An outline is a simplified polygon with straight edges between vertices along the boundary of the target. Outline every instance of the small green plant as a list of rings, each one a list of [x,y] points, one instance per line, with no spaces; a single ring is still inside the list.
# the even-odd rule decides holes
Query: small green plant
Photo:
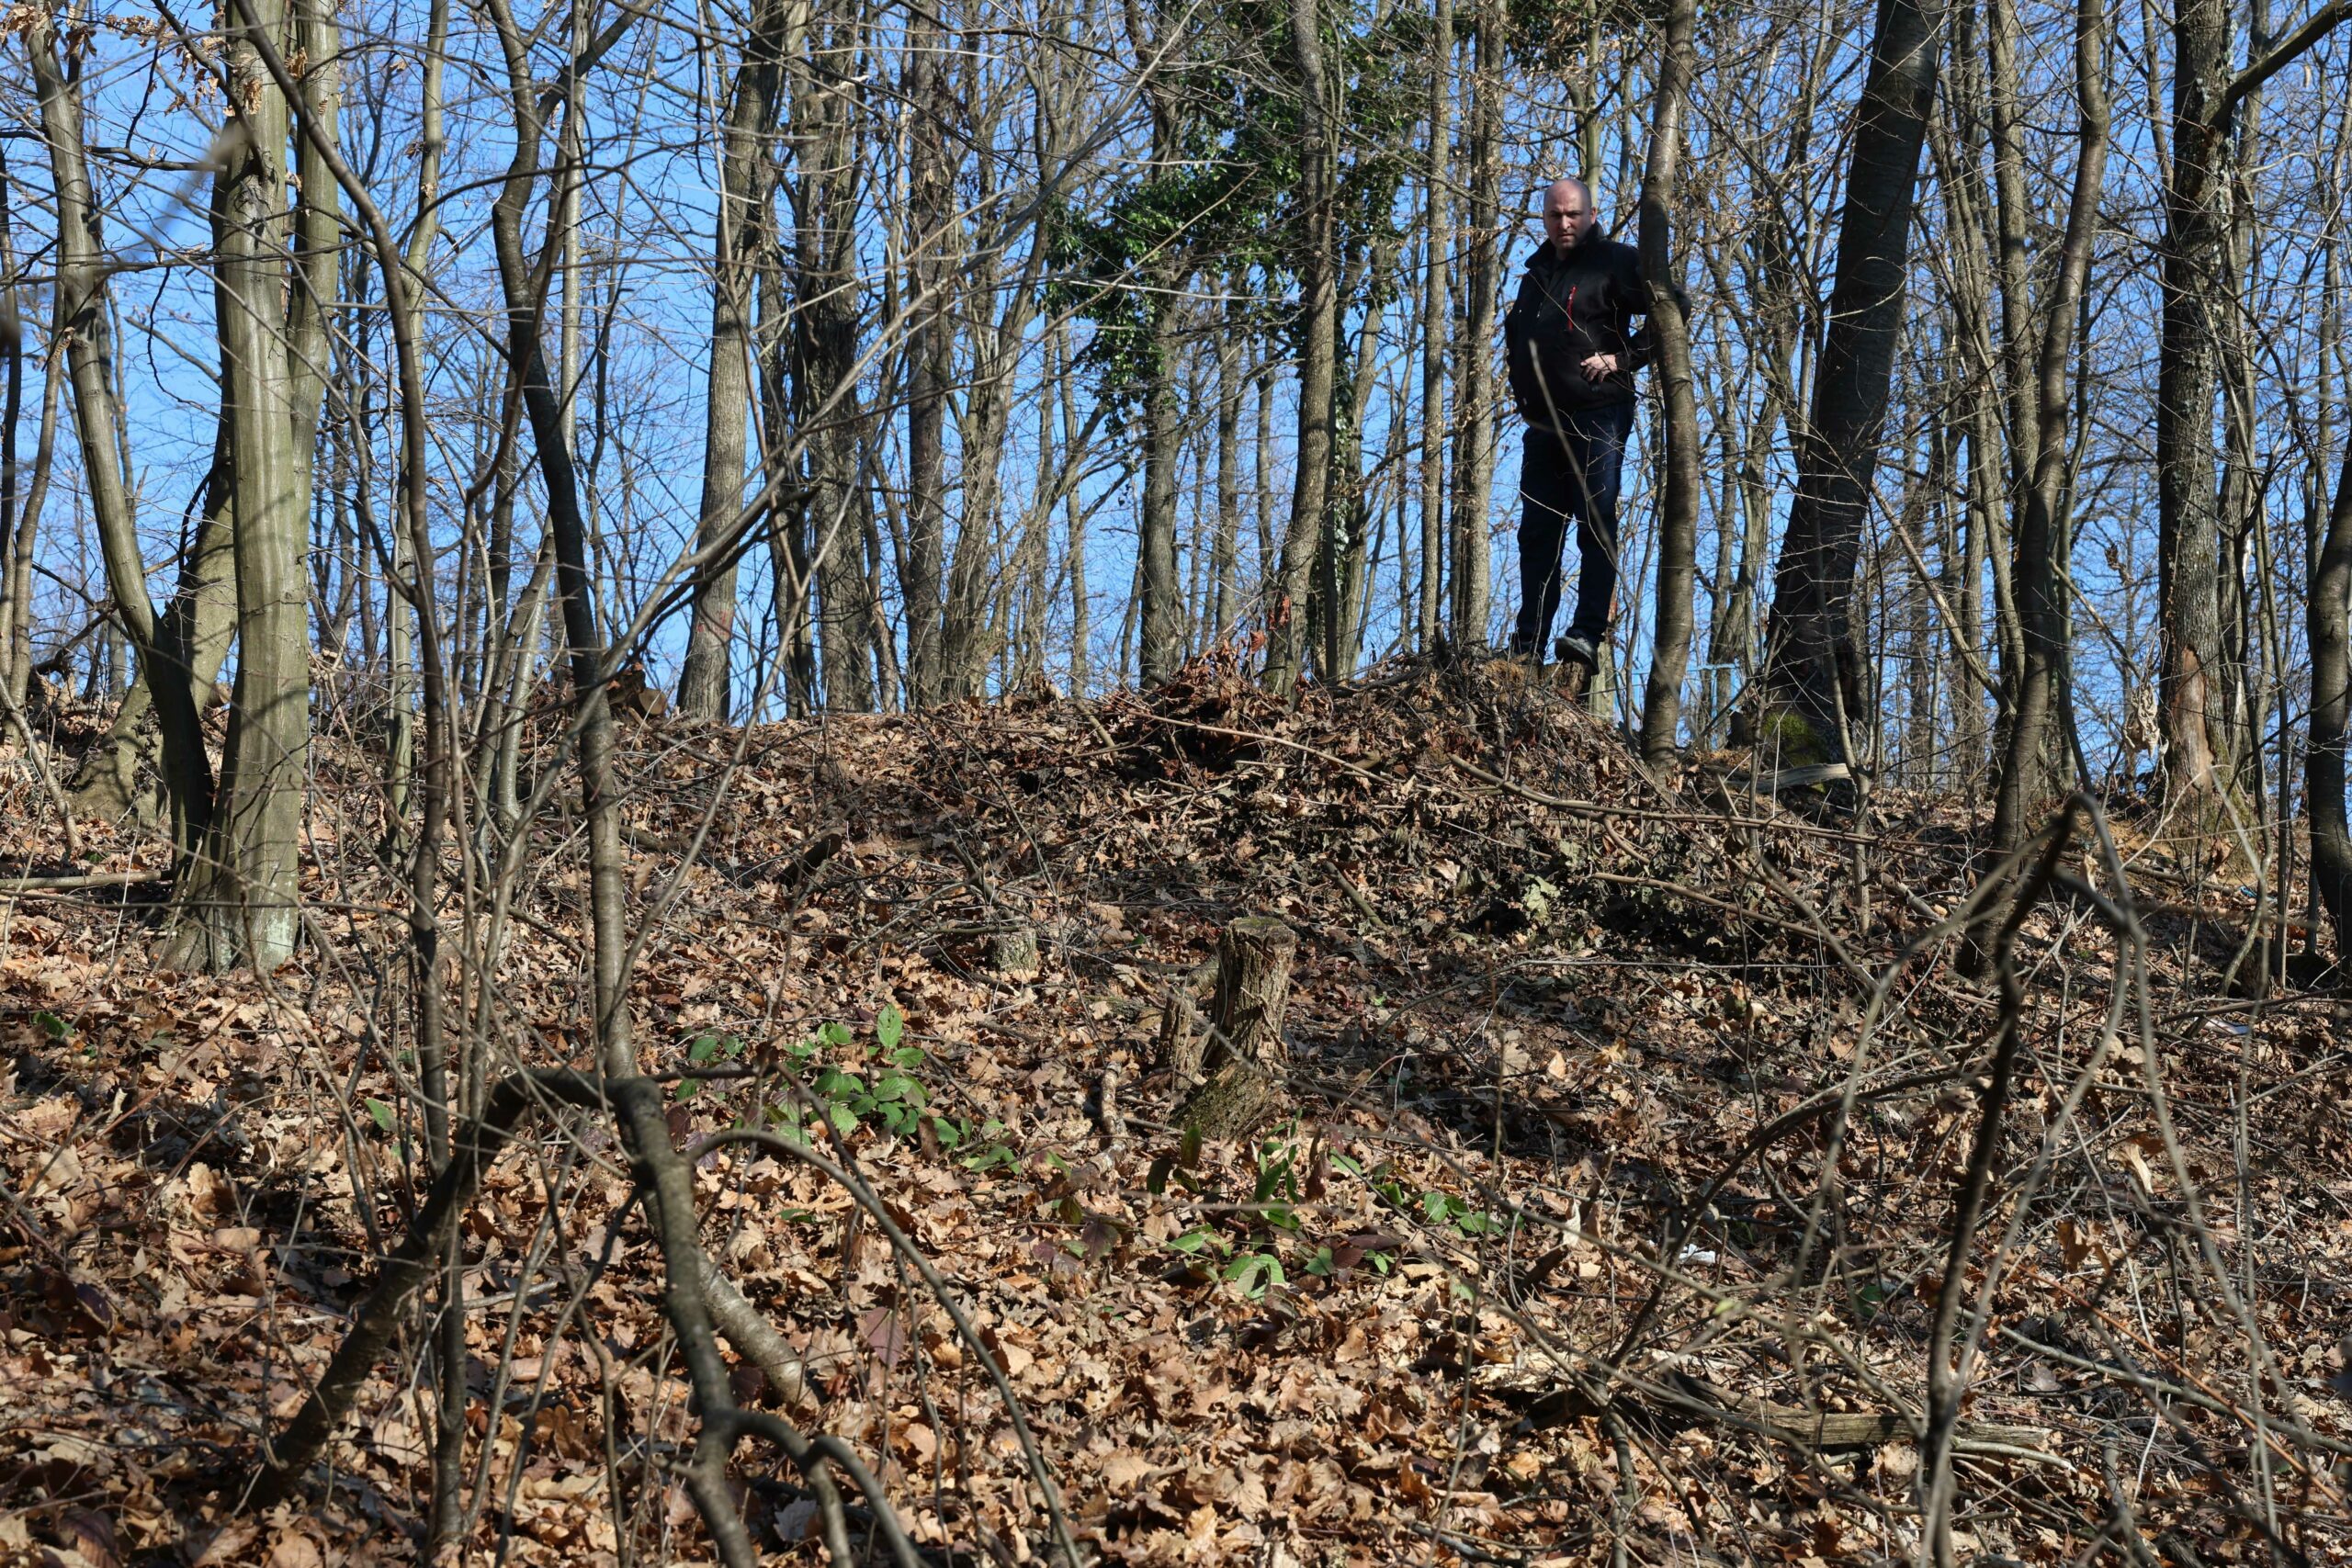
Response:
[[[1228,1282],[1238,1285],[1244,1295],[1252,1300],[1262,1299],[1269,1288],[1285,1284],[1285,1275],[1279,1258],[1270,1252],[1253,1251],[1232,1258],[1223,1271],[1223,1277]]]
[[[745,1043],[742,1036],[731,1034],[724,1035],[706,1032],[695,1037],[688,1044],[688,1061],[694,1066],[709,1066],[723,1059],[730,1061],[741,1055]],[[681,1100],[692,1099],[702,1090],[705,1080],[699,1077],[682,1078],[673,1091],[674,1098]]]
[[[1488,1234],[1498,1227],[1495,1216],[1475,1208],[1465,1200],[1440,1190],[1431,1190],[1421,1194],[1420,1210],[1431,1223],[1450,1225],[1466,1237]]]
[[[840,1137],[847,1138],[862,1125],[876,1126],[894,1136],[912,1136],[928,1124],[941,1149],[953,1151],[974,1140],[971,1125],[930,1111],[930,1091],[918,1075],[930,1063],[926,1052],[906,1042],[905,1014],[894,1004],[886,1004],[876,1015],[872,1040],[849,1062],[840,1055],[858,1043],[855,1033],[843,1022],[827,1021],[809,1036],[782,1047],[785,1060],[807,1083],[810,1105],[789,1099],[766,1105],[756,1118],[790,1139],[806,1139],[808,1122],[821,1120]],[[688,1041],[688,1063],[698,1067],[740,1058],[746,1049],[742,1036],[705,1032]],[[1000,1141],[962,1158],[970,1169],[1014,1163],[1015,1156]],[[707,1080],[690,1077],[681,1080],[675,1092],[679,1100],[693,1099]],[[992,1139],[1003,1129],[992,1120],[979,1133],[980,1139]]]
[[[1018,1165],[1018,1155],[1000,1137],[1004,1130],[1001,1122],[989,1118],[977,1125],[933,1111],[928,1122],[941,1149],[957,1156],[958,1162],[967,1169],[980,1172]]]
[[[1297,1234],[1302,1224],[1294,1206],[1303,1200],[1297,1168],[1298,1150],[1287,1138],[1267,1138],[1258,1150],[1258,1172],[1251,1201],[1256,1207],[1255,1221],[1258,1225],[1288,1234]]]
[[[1334,1278],[1346,1274],[1360,1264],[1369,1265],[1378,1275],[1385,1276],[1393,1269],[1395,1261],[1392,1252],[1374,1248],[1369,1243],[1392,1240],[1385,1236],[1355,1236],[1344,1240],[1336,1247],[1327,1243],[1318,1246],[1305,1266],[1306,1274],[1321,1278]]]

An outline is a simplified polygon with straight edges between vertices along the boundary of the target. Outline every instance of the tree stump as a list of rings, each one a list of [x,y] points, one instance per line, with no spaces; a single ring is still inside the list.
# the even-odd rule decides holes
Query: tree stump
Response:
[[[1297,935],[1278,919],[1253,917],[1236,920],[1222,932],[1218,943],[1216,983],[1204,1061],[1205,1079],[1186,1101],[1177,1120],[1206,1139],[1245,1137],[1280,1107],[1290,1064],[1281,1030]]]
[[[1220,964],[1214,957],[1172,983],[1162,1014],[1157,1064],[1171,1072],[1179,1087],[1189,1089],[1199,1082],[1209,1039],[1202,1009],[1211,994]]]
[[[1199,1078],[1208,1042],[1203,1024],[1200,1006],[1188,987],[1180,982],[1171,990],[1162,1013],[1158,1060],[1170,1071],[1178,1084],[1189,1088]]]
[[[986,939],[984,964],[989,971],[1003,978],[1024,981],[1037,978],[1042,969],[1036,934],[1033,928],[1021,928],[989,934]]]

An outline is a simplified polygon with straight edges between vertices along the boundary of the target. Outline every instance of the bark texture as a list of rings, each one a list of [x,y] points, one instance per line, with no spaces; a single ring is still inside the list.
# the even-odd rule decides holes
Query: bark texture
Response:
[[[1220,935],[1210,1032],[1202,1065],[1206,1077],[1179,1112],[1178,1122],[1207,1138],[1243,1138],[1274,1113],[1282,1102],[1290,1063],[1282,1026],[1297,937],[1288,926],[1272,918],[1250,917],[1233,921]]]

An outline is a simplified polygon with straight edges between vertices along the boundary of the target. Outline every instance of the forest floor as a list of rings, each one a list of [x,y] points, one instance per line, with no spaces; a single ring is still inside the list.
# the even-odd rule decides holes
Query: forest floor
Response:
[[[1616,734],[1504,665],[1411,666],[1285,709],[1208,661],[1150,699],[1047,700],[758,728],[628,727],[634,1031],[646,1070],[681,1073],[671,1129],[695,1159],[708,1245],[800,1359],[789,1387],[739,1363],[736,1393],[865,1453],[934,1562],[1053,1561],[1046,1498],[982,1350],[1015,1395],[1083,1554],[1108,1562],[1293,1564],[1873,1562],[1913,1558],[1932,1323],[2005,1006],[1954,931],[1974,887],[1975,802],[1877,790],[1862,821],[1758,795],[1729,758],[1698,761],[1669,789],[1641,773]],[[433,1418],[409,1351],[384,1365],[299,1505],[241,1512],[263,1433],[292,1414],[418,1196],[406,931],[367,750],[347,737],[317,749],[303,950],[275,976],[198,976],[156,967],[150,886],[0,896],[0,1563],[311,1563],[413,1559]],[[2352,1562],[2352,1076],[2335,997],[2225,983],[2253,897],[2120,807],[2112,826],[2132,893],[2085,847],[2018,928],[2016,1080],[1988,1152],[1991,1201],[1954,1291],[1971,1355],[1954,1474],[1958,1562]],[[668,1467],[695,1427],[661,1309],[659,1264],[605,1122],[577,1113],[536,1123],[495,1169],[463,1228],[471,1381],[468,1561],[594,1563],[707,1560],[711,1549]],[[589,1060],[583,839],[567,773],[535,822],[496,956],[490,861],[450,858],[445,941],[482,1077]],[[1287,1018],[1293,1111],[1242,1145],[1192,1146],[1171,1125],[1184,1088],[1159,1066],[1163,1021],[1230,920],[1277,916],[1299,936]],[[21,757],[6,761],[7,875],[122,871],[161,863],[152,835],[88,822],[74,861]],[[744,1122],[785,1127],[857,1167],[970,1319],[970,1338],[841,1188],[773,1151],[697,1141]],[[745,1448],[734,1474],[759,1546],[778,1562],[821,1560],[795,1472]]]

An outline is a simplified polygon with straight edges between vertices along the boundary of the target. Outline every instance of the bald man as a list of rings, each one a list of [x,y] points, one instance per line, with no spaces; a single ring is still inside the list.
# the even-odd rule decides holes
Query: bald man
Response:
[[[1647,313],[1648,295],[1635,250],[1601,234],[1589,187],[1578,178],[1553,181],[1543,196],[1546,241],[1528,261],[1517,297],[1505,320],[1509,382],[1527,430],[1521,469],[1521,604],[1510,645],[1514,657],[1540,659],[1561,597],[1563,551],[1569,522],[1575,521],[1581,553],[1575,615],[1557,649],[1562,660],[1590,673],[1607,640],[1618,580],[1618,506],[1623,455],[1634,417],[1634,372],[1652,357],[1648,332],[1633,330],[1632,317]]]

